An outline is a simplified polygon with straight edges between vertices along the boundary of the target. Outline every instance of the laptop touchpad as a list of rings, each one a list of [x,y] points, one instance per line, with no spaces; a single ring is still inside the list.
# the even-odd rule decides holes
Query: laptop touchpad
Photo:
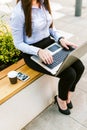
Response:
[[[54,52],[60,48],[61,47],[55,44],[54,45],[48,48],[48,50],[51,50],[49,51]]]

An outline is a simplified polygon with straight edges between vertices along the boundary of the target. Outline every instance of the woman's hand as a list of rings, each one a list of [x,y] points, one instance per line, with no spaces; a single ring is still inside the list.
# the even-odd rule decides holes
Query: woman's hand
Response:
[[[39,48],[38,55],[42,61],[46,64],[52,64],[53,62],[53,58],[49,51],[48,50],[40,49]]]
[[[60,45],[65,48],[68,49],[69,49],[69,46],[72,46],[73,48],[77,48],[77,45],[71,42],[70,42],[67,40],[63,38],[61,38],[60,41]]]

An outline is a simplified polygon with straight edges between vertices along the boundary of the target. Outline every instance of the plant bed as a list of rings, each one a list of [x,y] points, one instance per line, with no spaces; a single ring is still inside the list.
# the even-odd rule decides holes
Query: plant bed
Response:
[[[6,64],[0,61],[0,71],[1,71],[11,65],[10,63]]]
[[[4,62],[0,61],[0,71],[1,71],[5,69],[11,65],[14,64],[13,62],[9,62],[5,64]],[[17,59],[16,63],[15,61],[16,64],[17,62],[18,61],[21,59],[22,59],[22,55],[20,53],[20,56],[16,57]]]
[[[9,30],[7,25],[1,21],[0,22],[0,71],[11,65],[16,62],[22,58],[22,53],[14,47],[14,45],[12,35],[10,30]]]

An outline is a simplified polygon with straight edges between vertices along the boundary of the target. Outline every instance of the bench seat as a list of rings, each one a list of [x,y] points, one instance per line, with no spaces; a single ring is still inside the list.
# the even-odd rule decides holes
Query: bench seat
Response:
[[[9,67],[3,71],[0,72],[0,105],[10,98],[24,88],[32,82],[34,81],[42,75],[43,74],[38,72],[34,70],[33,70],[26,65],[23,59],[14,64]],[[12,84],[10,83],[8,78],[7,75],[8,72],[12,70],[16,70],[18,72],[22,72],[30,76],[30,80],[29,78],[28,80],[24,82],[19,80],[18,79],[17,84]]]

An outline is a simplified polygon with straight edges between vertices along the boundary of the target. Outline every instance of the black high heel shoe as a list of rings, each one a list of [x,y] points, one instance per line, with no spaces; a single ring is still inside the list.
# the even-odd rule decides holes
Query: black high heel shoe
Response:
[[[71,102],[67,104],[67,107],[70,109],[74,108],[73,107],[73,105],[71,101],[69,101]]]
[[[62,110],[59,105],[57,99],[57,95],[54,97],[55,101],[54,103],[57,103],[58,108],[61,113],[67,115],[71,114],[70,113],[70,110],[67,108],[66,110]]]

